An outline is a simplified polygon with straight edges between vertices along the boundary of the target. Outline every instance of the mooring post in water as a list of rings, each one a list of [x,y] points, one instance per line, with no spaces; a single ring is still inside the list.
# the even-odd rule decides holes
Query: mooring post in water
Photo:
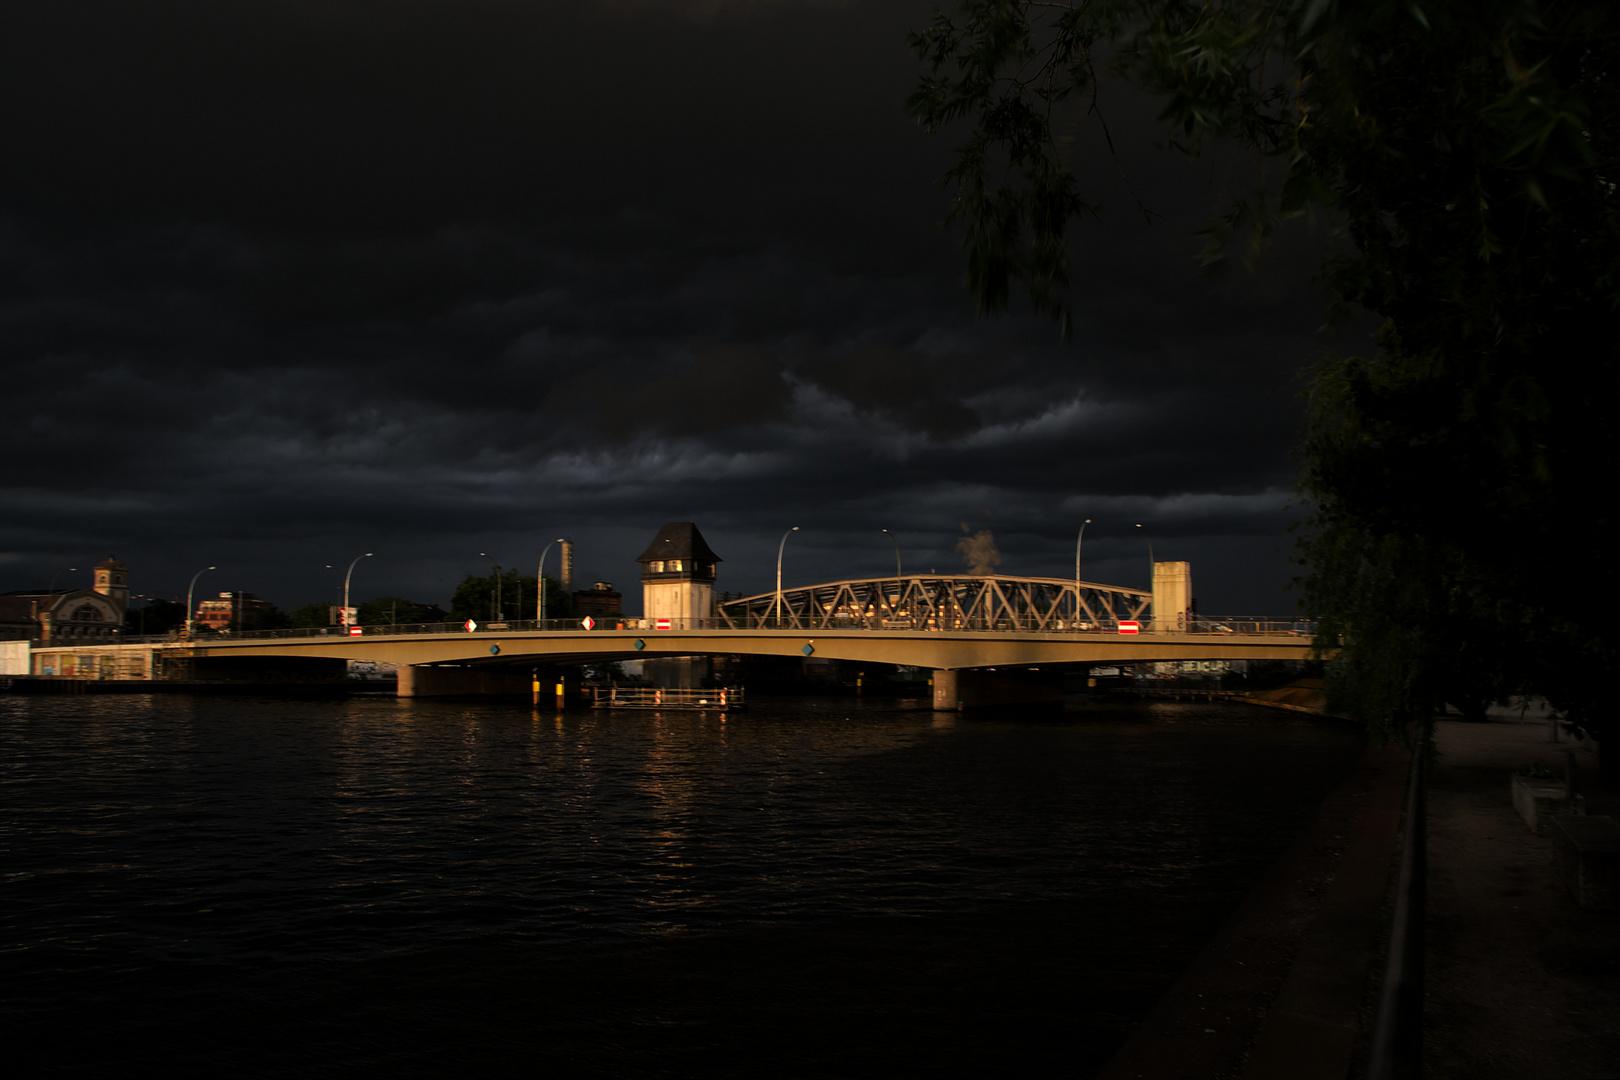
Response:
[[[538,673],[538,669],[532,670],[532,702],[533,706],[538,707],[540,703],[541,689],[541,684]]]
[[[556,700],[556,704],[559,709],[563,708],[565,703],[565,684],[562,678],[559,677],[555,687]]]

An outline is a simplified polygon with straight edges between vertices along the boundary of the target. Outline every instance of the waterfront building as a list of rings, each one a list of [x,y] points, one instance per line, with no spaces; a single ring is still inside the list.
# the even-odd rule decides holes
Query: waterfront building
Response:
[[[0,639],[49,641],[60,640],[93,641],[111,639],[122,630],[128,601],[128,566],[112,556],[92,568],[91,588],[60,590],[19,590],[0,596]]]
[[[612,582],[597,581],[592,589],[574,591],[572,594],[579,616],[601,617],[622,613],[622,595],[619,591],[612,589]]]
[[[200,601],[194,617],[196,623],[212,631],[238,631],[258,629],[268,614],[274,610],[274,606],[249,592],[220,592],[216,598]]]
[[[716,615],[714,585],[719,558],[711,549],[693,522],[666,523],[637,561],[642,567],[644,619],[648,629],[681,628],[693,625],[692,621],[712,618]],[[711,659],[706,656],[678,656],[646,660],[645,675],[657,687],[694,689],[706,685],[711,673]]]
[[[648,619],[686,620],[712,618],[715,613],[714,590],[717,562],[722,561],[709,547],[693,522],[673,522],[664,525],[643,554],[636,560],[642,567],[643,595],[643,616]]]

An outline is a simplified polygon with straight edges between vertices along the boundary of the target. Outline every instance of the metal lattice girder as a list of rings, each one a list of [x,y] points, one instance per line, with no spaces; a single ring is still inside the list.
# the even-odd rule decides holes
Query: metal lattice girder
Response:
[[[1065,631],[1116,628],[1120,620],[1141,620],[1152,604],[1150,592],[1060,578],[916,575],[904,577],[847,580],[760,594],[720,605],[720,622],[733,629],[763,628],[826,629],[861,627],[876,629]]]

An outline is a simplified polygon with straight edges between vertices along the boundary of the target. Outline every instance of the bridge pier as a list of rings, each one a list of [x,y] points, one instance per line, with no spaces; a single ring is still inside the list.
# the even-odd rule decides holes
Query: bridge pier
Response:
[[[531,692],[531,674],[528,668],[502,667],[464,667],[402,664],[398,668],[397,696],[402,698],[497,695],[529,696]]]
[[[1054,669],[1020,668],[1004,669],[942,669],[933,671],[933,709],[940,711],[953,711],[1011,705],[1040,706],[1061,706],[1064,700],[1061,671]]]

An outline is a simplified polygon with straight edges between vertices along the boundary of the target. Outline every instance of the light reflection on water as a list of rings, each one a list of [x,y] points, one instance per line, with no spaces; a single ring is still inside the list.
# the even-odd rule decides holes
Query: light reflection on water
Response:
[[[1348,732],[1234,706],[1164,704],[1070,716],[947,716],[832,700],[761,702],[743,714],[539,713],[503,706],[369,698],[340,701],[95,696],[78,698],[0,697],[6,1035],[37,1045],[71,1029],[88,1000],[101,1001],[106,1040],[67,1039],[53,1061],[62,1073],[103,1069],[143,1046],[204,1071],[219,1056],[257,1048],[247,1071],[308,1067],[430,1072],[471,1052],[488,1071],[546,1058],[571,1075],[781,1074],[883,1075],[895,1039],[912,1047],[907,1062],[1001,1061],[1006,1037],[979,1024],[990,992],[1034,1053],[1095,1066],[1290,838],[1358,751]],[[842,1032],[836,1044],[785,1059],[768,1048],[805,1030]]]

